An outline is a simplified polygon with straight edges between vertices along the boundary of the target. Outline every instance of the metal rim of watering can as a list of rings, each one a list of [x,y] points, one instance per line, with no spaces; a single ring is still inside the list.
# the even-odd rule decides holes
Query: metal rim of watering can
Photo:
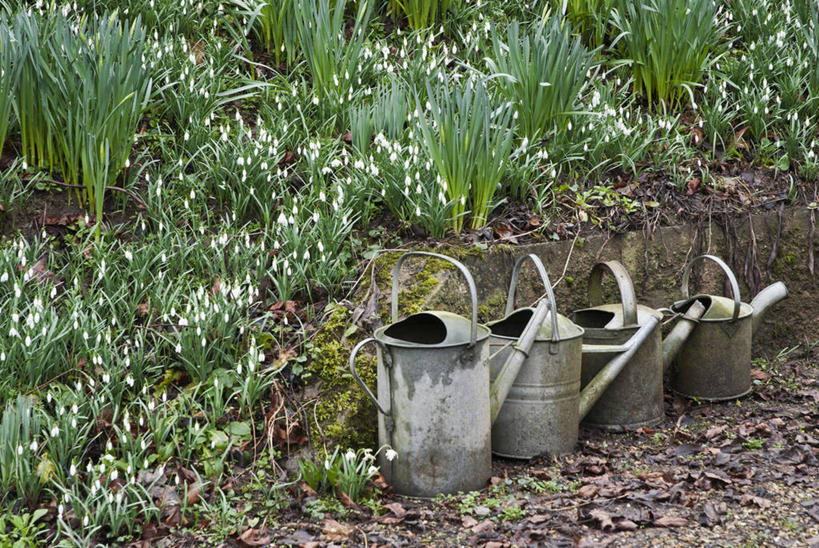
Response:
[[[391,410],[386,412],[378,400],[367,385],[360,377],[355,366],[355,359],[360,349],[368,343],[375,342],[381,347],[384,364],[388,369],[391,365],[391,356],[385,343],[373,337],[369,337],[361,341],[353,348],[349,361],[349,366],[351,373],[355,379],[363,389],[368,396],[374,403],[379,411],[387,418],[391,418]]]
[[[752,386],[746,390],[737,394],[728,396],[712,397],[704,397],[700,395],[693,395],[671,388],[672,392],[689,399],[694,399],[706,402],[719,402],[735,400],[742,398],[752,392],[753,388]]]
[[[514,308],[514,303],[516,295],[516,290],[522,264],[528,259],[532,261],[543,283],[551,312],[552,334],[551,343],[557,343],[561,340],[558,327],[556,302],[552,286],[545,267],[539,257],[533,254],[526,254],[518,259],[515,264],[513,270],[510,285],[508,292],[505,316],[511,314]]]
[[[468,347],[472,347],[476,344],[478,327],[478,317],[477,290],[472,276],[466,267],[458,261],[450,257],[443,255],[429,252],[417,251],[412,251],[403,254],[398,260],[392,269],[391,311],[392,323],[398,322],[398,279],[402,265],[407,258],[411,256],[423,256],[435,258],[447,261],[456,266],[463,275],[466,280],[470,292],[471,306],[471,313],[470,340]]]
[[[617,261],[607,261],[595,264],[590,274],[588,292],[589,299],[591,307],[602,304],[602,288],[601,284],[603,271],[607,269],[611,272],[617,282],[618,288],[621,298],[623,313],[623,326],[632,326],[638,324],[638,320],[636,299],[632,279],[623,265]]]
[[[696,257],[689,262],[686,266],[683,273],[681,291],[683,299],[689,299],[689,280],[692,267],[697,261],[704,259],[708,259],[716,263],[724,272],[730,284],[734,303],[733,315],[730,321],[735,321],[738,319],[741,307],[740,292],[737,280],[733,272],[727,264],[721,258],[711,255],[705,254]]]

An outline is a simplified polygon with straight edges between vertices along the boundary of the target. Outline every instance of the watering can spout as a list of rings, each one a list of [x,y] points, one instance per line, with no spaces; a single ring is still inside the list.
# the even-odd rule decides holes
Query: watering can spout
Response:
[[[490,419],[493,424],[501,409],[503,403],[506,399],[518,374],[532,347],[544,321],[549,311],[549,303],[544,300],[539,303],[514,348],[497,377],[490,387]]]
[[[698,320],[704,315],[706,308],[699,300],[695,300],[688,309],[675,326],[663,340],[662,348],[663,360],[663,370],[667,371],[673,361],[696,326]]]
[[[650,316],[644,325],[640,327],[623,346],[624,351],[609,362],[597,373],[581,392],[579,403],[579,417],[581,421],[589,412],[600,397],[617,377],[652,333],[660,321],[658,317]],[[600,350],[594,345],[584,345],[584,351],[596,352]]]
[[[769,307],[782,300],[788,296],[788,290],[784,283],[780,281],[767,287],[757,294],[750,304],[753,310],[752,315],[752,331],[755,333],[761,324],[761,319]]]

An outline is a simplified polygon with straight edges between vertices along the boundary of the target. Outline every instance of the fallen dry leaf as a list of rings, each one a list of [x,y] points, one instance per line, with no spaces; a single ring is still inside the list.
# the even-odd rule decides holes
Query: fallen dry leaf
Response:
[[[399,502],[395,502],[384,505],[384,507],[390,510],[395,516],[400,517],[404,517],[407,512]]]
[[[594,485],[588,484],[583,486],[577,491],[577,495],[582,498],[590,498],[596,495],[598,491],[598,487]]]
[[[615,529],[612,519],[612,515],[602,510],[598,509],[594,509],[589,512],[589,515],[599,523],[600,529],[605,532],[609,532]]]
[[[653,525],[660,527],[686,527],[692,524],[690,521],[684,518],[676,516],[664,516],[653,521]]]
[[[767,508],[771,505],[771,501],[767,499],[760,497],[752,495],[743,495],[740,500],[740,504],[744,506],[756,505],[760,508]]]
[[[236,539],[243,545],[252,547],[269,545],[271,542],[271,537],[268,535],[263,535],[261,531],[253,528],[248,528]]]
[[[771,375],[769,373],[762,371],[758,369],[751,369],[751,379],[760,381],[764,382],[770,379]]]
[[[200,499],[201,490],[201,486],[198,482],[189,485],[186,498],[188,505],[192,505],[197,503]]]
[[[477,535],[488,533],[494,530],[495,524],[490,520],[485,520],[470,528],[471,532]]]
[[[322,531],[329,541],[334,542],[338,542],[346,540],[351,536],[354,530],[353,526],[342,524],[335,520],[329,518],[324,520],[322,527]]]
[[[508,241],[512,243],[517,243],[517,239],[514,235],[514,229],[509,225],[505,223],[500,223],[494,227],[494,231],[498,239]]]

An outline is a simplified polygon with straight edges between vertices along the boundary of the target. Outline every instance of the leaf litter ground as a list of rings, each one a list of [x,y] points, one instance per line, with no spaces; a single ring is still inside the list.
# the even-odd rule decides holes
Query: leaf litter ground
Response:
[[[331,512],[315,513],[316,496],[302,485],[291,488],[284,512],[257,527],[238,532],[227,545],[365,546],[483,546],[497,548],[508,546],[627,546],[708,545],[731,546],[819,546],[819,349],[801,347],[786,360],[753,370],[754,392],[743,400],[720,403],[696,403],[666,392],[666,419],[656,427],[617,434],[582,428],[576,453],[560,458],[537,458],[528,462],[494,459],[492,484],[480,492],[422,500],[394,496],[387,489],[375,511],[348,503]],[[172,536],[163,540],[176,545],[198,542],[193,537]]]

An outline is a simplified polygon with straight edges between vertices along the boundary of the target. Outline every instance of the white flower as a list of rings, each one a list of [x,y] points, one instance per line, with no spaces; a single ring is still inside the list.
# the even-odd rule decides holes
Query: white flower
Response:
[[[391,448],[386,451],[385,456],[386,457],[388,461],[393,461],[398,455],[396,451]]]

